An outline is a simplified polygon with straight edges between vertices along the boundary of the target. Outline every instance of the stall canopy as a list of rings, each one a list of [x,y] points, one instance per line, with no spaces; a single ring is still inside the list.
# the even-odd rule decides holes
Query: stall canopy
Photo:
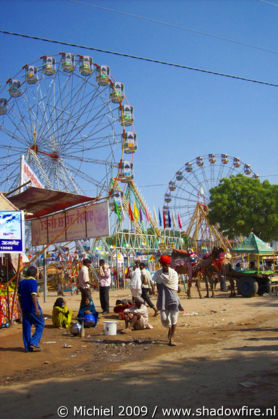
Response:
[[[82,195],[53,190],[41,189],[43,188],[30,187],[23,192],[13,196],[9,197],[9,201],[11,201],[17,208],[26,212],[25,219],[32,219],[44,216],[76,205],[94,200],[94,198]]]
[[[257,237],[254,233],[250,233],[250,235],[237,246],[232,248],[232,252],[239,253],[250,253],[259,255],[274,254],[275,252],[273,248],[271,247],[266,243]]]

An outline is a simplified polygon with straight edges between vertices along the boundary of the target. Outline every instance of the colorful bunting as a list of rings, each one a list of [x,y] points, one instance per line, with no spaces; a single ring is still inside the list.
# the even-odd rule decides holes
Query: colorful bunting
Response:
[[[174,213],[172,213],[172,220],[173,228],[176,229],[176,219],[175,221]]]
[[[121,221],[121,212],[118,204],[114,198],[114,205],[115,211],[119,221]]]
[[[168,226],[170,229],[172,225],[170,212],[168,209]]]
[[[162,227],[162,221],[160,209],[159,210],[159,226]]]
[[[130,202],[128,208],[128,213],[131,221],[134,222],[134,218],[133,214],[130,204]]]
[[[158,221],[155,208],[153,208],[153,214],[155,223],[158,225]]]
[[[134,216],[136,220],[137,223],[139,219],[139,212],[137,207],[135,203],[135,201],[133,207],[134,205]]]
[[[180,229],[182,229],[181,219],[180,218],[180,214],[179,213],[177,214],[178,220],[178,224]]]
[[[141,207],[139,209],[139,217],[141,224],[143,220],[143,215]]]

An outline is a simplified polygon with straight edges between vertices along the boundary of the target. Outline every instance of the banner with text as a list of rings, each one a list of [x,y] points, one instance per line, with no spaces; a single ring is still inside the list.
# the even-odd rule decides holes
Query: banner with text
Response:
[[[38,219],[32,221],[32,245],[35,246],[44,245],[52,241],[60,233],[61,233],[55,242],[58,243],[68,241],[80,240],[98,237],[104,237],[110,235],[108,208],[108,202],[102,202],[88,207],[84,213],[84,207],[76,208],[50,216]],[[78,217],[74,223],[67,229],[65,228],[77,217]]]

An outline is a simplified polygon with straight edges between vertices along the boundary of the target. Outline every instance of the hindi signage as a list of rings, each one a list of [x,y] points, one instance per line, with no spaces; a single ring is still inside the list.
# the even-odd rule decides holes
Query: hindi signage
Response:
[[[0,211],[0,252],[5,253],[21,253],[25,251],[25,245],[24,240],[25,236],[24,234],[25,230],[24,219],[24,211]]]

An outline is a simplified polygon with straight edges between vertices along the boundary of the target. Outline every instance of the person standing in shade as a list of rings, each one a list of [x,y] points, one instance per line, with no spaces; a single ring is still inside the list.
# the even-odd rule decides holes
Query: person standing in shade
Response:
[[[86,297],[87,298],[91,298],[90,282],[89,273],[89,268],[91,264],[91,260],[87,258],[86,257],[83,261],[83,265],[79,272],[77,284],[79,289],[81,293],[81,306],[85,304]]]
[[[154,316],[156,316],[158,312],[158,311],[152,302],[149,296],[149,293],[151,290],[154,295],[154,284],[151,278],[151,274],[150,274],[149,270],[146,269],[146,266],[144,262],[141,262],[140,265],[142,286],[142,294],[141,296],[143,299],[148,305],[148,306],[154,310]]]
[[[140,267],[140,261],[139,259],[135,259],[134,262],[135,264],[132,271],[132,268],[130,271],[130,288],[132,296],[132,300],[133,302],[135,301],[134,298],[137,297],[141,297],[142,291],[141,271],[139,265]]]
[[[22,314],[22,323],[23,339],[25,350],[25,352],[32,352],[41,351],[40,343],[44,328],[44,320],[42,310],[38,302],[37,294],[37,290],[38,286],[36,279],[38,274],[38,269],[34,266],[29,266],[26,272],[26,278],[19,282],[18,291],[19,300],[21,308]],[[32,326],[35,326],[35,331],[31,337]]]
[[[109,313],[109,290],[111,283],[111,274],[109,266],[105,264],[105,262],[102,258],[99,262],[100,267],[99,268],[99,293],[101,306],[102,310],[102,314],[106,314]]]
[[[153,277],[153,281],[157,284],[158,294],[157,305],[157,309],[160,310],[161,318],[161,322],[163,326],[168,328],[168,344],[171,346],[176,346],[176,343],[174,341],[174,336],[177,324],[178,318],[178,314],[179,310],[183,311],[179,298],[177,293],[179,288],[178,283],[178,275],[176,271],[170,267],[171,260],[171,256],[167,255],[162,255],[159,260],[159,261],[163,269],[156,271]]]

